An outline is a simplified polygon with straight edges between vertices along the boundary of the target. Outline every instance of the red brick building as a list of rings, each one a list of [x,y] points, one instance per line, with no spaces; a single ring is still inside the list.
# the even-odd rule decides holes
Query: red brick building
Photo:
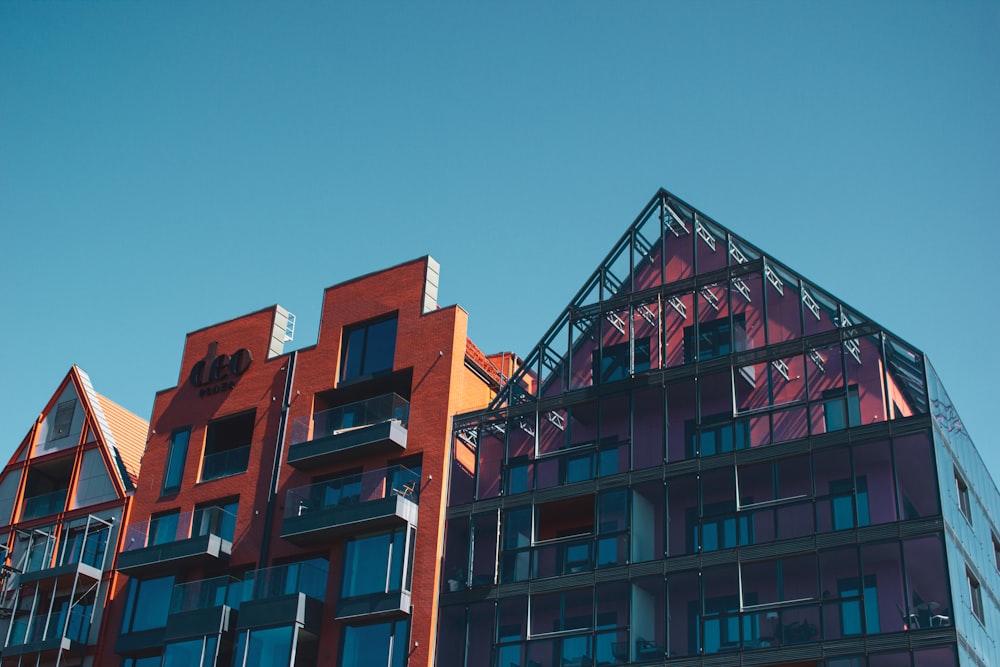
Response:
[[[103,630],[102,665],[343,665],[396,664],[405,654],[411,666],[432,664],[438,581],[453,414],[487,405],[502,380],[499,369],[467,339],[467,315],[460,307],[437,308],[438,264],[427,257],[326,289],[317,344],[288,354],[283,351],[295,318],[278,305],[187,334],[176,386],[156,394],[149,441],[117,570],[129,579],[120,583]]]

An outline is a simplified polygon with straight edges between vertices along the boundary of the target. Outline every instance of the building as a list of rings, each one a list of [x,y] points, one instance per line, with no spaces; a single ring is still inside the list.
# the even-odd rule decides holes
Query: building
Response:
[[[96,392],[87,373],[74,365],[62,381],[0,474],[0,565],[0,625],[3,667],[30,665],[72,666],[92,663],[108,591],[115,581],[114,562],[138,474],[148,423]]]
[[[440,667],[585,667],[593,665],[908,667],[1000,665],[1000,573],[1000,497],[925,354],[664,190],[655,195],[487,409],[455,416],[436,663]]]
[[[438,264],[427,257],[328,288],[324,295],[317,344],[288,354],[283,349],[293,332],[294,318],[278,305],[190,333],[183,348],[177,385],[156,394],[147,449],[117,570],[128,579],[119,586],[103,627],[101,664],[133,667],[215,665],[322,665],[431,664],[436,642],[435,624],[452,414],[485,407],[496,395],[502,380],[498,367],[467,339],[467,314],[459,307],[437,307]]]

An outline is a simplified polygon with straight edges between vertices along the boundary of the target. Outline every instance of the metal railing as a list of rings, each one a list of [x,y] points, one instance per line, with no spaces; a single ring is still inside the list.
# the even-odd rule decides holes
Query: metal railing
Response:
[[[302,593],[320,601],[325,601],[327,578],[327,562],[318,560],[311,560],[256,570],[247,573],[244,578],[242,600],[244,602],[266,600],[298,593]]]
[[[407,425],[409,413],[409,402],[395,393],[391,393],[326,410],[295,419],[292,428],[290,444],[294,445],[332,435],[343,431],[393,420],[400,422],[403,426]]]
[[[242,598],[243,581],[230,576],[220,576],[212,578],[194,581],[185,583],[175,584],[172,590],[169,613],[173,614],[223,606],[227,606],[238,609]]]
[[[284,514],[286,518],[338,507],[345,507],[378,500],[395,495],[408,498],[416,502],[419,494],[419,474],[401,465],[389,467],[346,476],[291,489],[287,492]]]
[[[168,514],[155,517],[147,521],[130,525],[127,531],[122,551],[126,552],[150,546],[180,541],[199,536],[212,534],[217,535],[226,540],[233,540],[232,531],[235,525],[236,516],[220,507],[207,507],[188,512]]]
[[[206,481],[244,472],[247,470],[250,452],[250,445],[243,446],[205,455],[203,460],[201,480]]]

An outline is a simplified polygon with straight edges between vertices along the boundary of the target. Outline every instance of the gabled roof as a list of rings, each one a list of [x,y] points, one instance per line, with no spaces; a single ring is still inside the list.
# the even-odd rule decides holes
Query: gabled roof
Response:
[[[747,284],[751,275],[780,292],[788,290],[801,300],[803,313],[809,312],[831,330],[841,330],[840,337],[849,348],[851,338],[881,332],[883,328],[666,190],[660,188],[556,320],[494,400],[489,409],[498,409],[536,400],[568,390],[568,368],[572,356],[599,332],[606,322],[624,332],[630,325],[619,316],[629,311],[651,324],[670,308],[686,318],[684,296],[706,309],[728,293],[739,294],[749,303],[751,296]],[[885,356],[901,381],[903,391],[911,390],[917,403],[926,403],[922,353],[895,337],[886,346]],[[679,273],[669,268],[676,261],[685,266]]]
[[[39,430],[46,419],[56,415],[59,400],[71,387],[83,411],[81,431],[91,433],[104,451],[104,460],[110,462],[108,473],[121,493],[131,493],[134,489],[138,476],[140,461],[145,448],[149,426],[147,421],[95,391],[89,376],[84,370],[73,365],[39,416],[35,428]],[[32,448],[38,436],[30,433],[10,459],[10,465],[22,461],[32,455]],[[73,446],[81,446],[77,441]]]

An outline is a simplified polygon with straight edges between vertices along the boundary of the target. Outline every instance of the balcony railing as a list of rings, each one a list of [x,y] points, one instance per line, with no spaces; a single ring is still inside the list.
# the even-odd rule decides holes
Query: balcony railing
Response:
[[[287,492],[284,517],[299,517],[311,512],[318,512],[336,508],[342,508],[380,500],[398,495],[417,503],[419,492],[419,474],[400,465],[337,478],[291,489]]]
[[[148,576],[183,566],[207,565],[228,558],[231,552],[236,516],[220,507],[199,508],[192,512],[163,515],[129,527],[118,561],[118,570],[130,575],[146,571]]]
[[[293,445],[337,434],[344,431],[389,421],[396,421],[406,428],[409,414],[409,402],[396,394],[392,393],[318,412],[309,416],[297,418],[293,423],[290,445]]]
[[[301,593],[322,602],[325,598],[327,579],[327,570],[315,562],[308,561],[287,564],[248,572],[244,577],[242,596],[243,602],[260,601]]]
[[[289,463],[300,469],[313,469],[354,456],[365,456],[377,454],[399,454],[406,449],[409,402],[396,394],[386,394],[381,396],[319,412],[309,416],[296,419],[292,428],[288,458]]]
[[[225,606],[238,609],[242,600],[243,588],[243,581],[230,576],[221,576],[212,578],[173,585],[169,611],[171,615]]]
[[[183,541],[191,538],[213,534],[221,536],[225,541],[231,541],[233,536],[226,528],[235,525],[235,515],[219,507],[210,507],[183,513],[161,515],[148,521],[131,525],[128,529],[122,551],[131,551],[151,546]]]
[[[319,634],[324,622],[323,609],[326,595],[328,564],[325,560],[316,559],[252,571],[246,574],[243,582],[242,603],[236,629],[271,626],[294,623],[300,624],[311,632]]]
[[[402,466],[392,466],[387,468],[369,471],[292,489],[287,492],[282,533],[285,538],[301,544],[333,537],[342,532],[360,528],[375,528],[401,521],[415,524],[420,480],[419,474]]]
[[[26,520],[59,513],[65,508],[67,493],[68,489],[62,489],[56,491],[26,498],[24,502],[22,514],[22,520]]]
[[[55,642],[65,637],[78,642],[86,643],[90,625],[90,608],[85,606],[74,606],[70,612],[68,625],[65,610],[55,611],[51,614],[40,614],[32,616],[23,616],[15,617],[11,622],[9,638],[7,642],[7,648],[31,644]]]
[[[201,480],[207,481],[245,472],[248,466],[250,451],[250,444],[234,448],[210,454],[205,454],[203,462]]]

